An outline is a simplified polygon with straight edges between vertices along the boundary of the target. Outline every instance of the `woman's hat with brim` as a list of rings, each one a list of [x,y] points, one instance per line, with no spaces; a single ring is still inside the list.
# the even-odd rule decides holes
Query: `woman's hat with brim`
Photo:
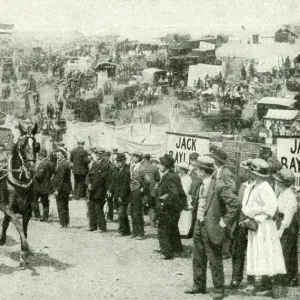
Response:
[[[189,170],[189,164],[186,162],[181,162],[177,164],[177,167],[181,169],[188,170]]]
[[[283,168],[281,170],[276,173],[278,174],[273,175],[274,178],[279,181],[286,185],[291,185],[295,184],[295,176],[293,172],[289,169]]]
[[[270,175],[270,167],[268,163],[264,160],[259,158],[254,158],[256,159],[249,159],[241,163],[241,166],[246,169],[250,172],[256,175],[264,178],[268,178]]]
[[[211,171],[215,170],[214,163],[214,159],[209,156],[208,156],[202,155],[204,156],[199,156],[196,163],[194,165],[200,169],[206,171]]]
[[[173,157],[171,155],[165,154],[164,156],[159,158],[161,164],[167,167],[168,168],[174,167],[175,161]]]

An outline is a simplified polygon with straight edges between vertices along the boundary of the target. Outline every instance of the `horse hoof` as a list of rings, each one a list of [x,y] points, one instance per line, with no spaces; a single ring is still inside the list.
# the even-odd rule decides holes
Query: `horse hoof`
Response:
[[[6,239],[2,238],[0,240],[0,246],[2,246],[6,244]]]
[[[28,265],[28,263],[26,259],[27,253],[23,251],[21,251],[20,254],[20,268],[24,270]]]

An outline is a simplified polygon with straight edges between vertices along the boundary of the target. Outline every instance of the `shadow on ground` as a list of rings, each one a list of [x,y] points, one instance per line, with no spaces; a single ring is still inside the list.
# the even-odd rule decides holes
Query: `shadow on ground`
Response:
[[[55,271],[63,271],[71,267],[72,267],[72,265],[60,261],[51,257],[49,254],[41,252],[33,252],[28,256],[26,258],[28,265],[25,267],[33,272],[30,274],[33,276],[38,276],[39,274],[36,268],[43,267],[50,267],[54,268]],[[22,269],[19,267],[13,267],[2,264],[1,266],[0,264],[0,274],[9,275],[17,271],[19,271]],[[12,260],[19,262],[20,258],[20,252],[18,251],[14,251],[7,254]]]

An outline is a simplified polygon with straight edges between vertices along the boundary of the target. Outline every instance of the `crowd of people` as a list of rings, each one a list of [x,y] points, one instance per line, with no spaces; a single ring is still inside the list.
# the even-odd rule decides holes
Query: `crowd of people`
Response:
[[[299,229],[297,196],[295,188],[295,176],[291,170],[283,169],[267,146],[262,147],[259,157],[241,162],[241,167],[247,172],[237,180],[226,164],[228,155],[218,146],[211,146],[209,155],[200,155],[195,152],[190,154],[189,161],[176,164],[174,158],[167,154],[157,159],[139,151],[130,154],[102,148],[85,149],[83,141],[78,141],[76,147],[68,153],[63,142],[55,143],[50,153],[43,149],[39,154],[39,160],[34,179],[34,200],[32,204],[34,217],[46,222],[49,218],[49,195],[53,194],[56,198],[59,221],[62,228],[68,228],[70,223],[69,200],[88,200],[89,231],[99,231],[103,233],[108,231],[108,220],[113,220],[117,214],[119,225],[118,233],[120,237],[130,236],[137,240],[143,240],[147,238],[144,215],[148,213],[151,226],[157,227],[159,246],[162,260],[171,260],[185,252],[181,241],[183,228],[188,228],[185,235],[193,238],[193,285],[184,292],[190,294],[206,293],[207,264],[209,261],[214,287],[214,299],[223,299],[225,290],[223,260],[232,257],[232,272],[231,289],[241,288],[245,268],[247,276],[247,287],[242,291],[250,294],[271,293],[274,298],[285,297],[287,286],[298,286],[298,272],[297,241]],[[189,226],[186,217],[188,213],[193,217]],[[42,214],[38,204],[39,200],[43,205]],[[72,188],[72,173],[74,177],[74,188]]]

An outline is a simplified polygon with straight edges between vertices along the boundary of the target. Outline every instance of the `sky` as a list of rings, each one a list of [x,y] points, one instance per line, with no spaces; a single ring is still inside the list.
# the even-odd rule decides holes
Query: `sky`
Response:
[[[300,0],[294,0],[166,0],[0,0],[0,22],[6,22],[15,24],[15,30],[22,31],[28,31],[43,30],[47,31],[70,30],[78,30],[84,34],[111,33],[124,33],[142,30],[151,34],[176,31],[206,34],[210,32],[215,33],[222,31],[227,33],[235,30],[243,25],[247,28],[256,28],[262,30],[279,26],[284,23],[300,22]]]

